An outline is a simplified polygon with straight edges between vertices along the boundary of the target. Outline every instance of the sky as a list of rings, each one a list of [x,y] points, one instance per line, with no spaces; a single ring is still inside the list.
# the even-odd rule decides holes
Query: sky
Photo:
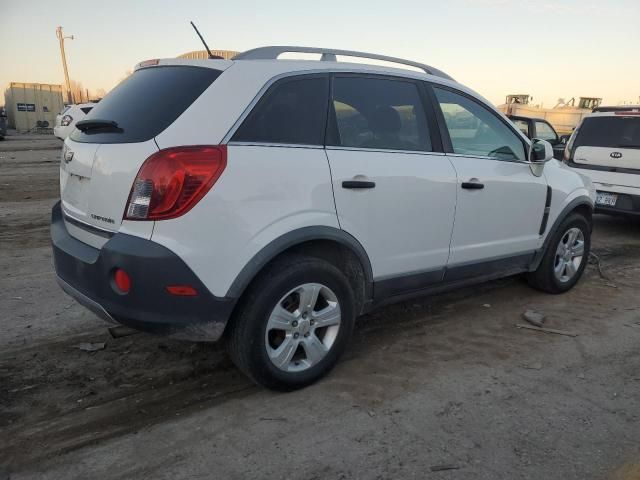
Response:
[[[188,22],[195,22],[212,49],[243,50],[266,45],[296,45],[329,47],[378,53],[415,60],[437,67],[498,105],[508,93],[529,93],[535,102],[551,108],[558,99],[585,96],[603,97],[607,104],[633,101],[637,104],[640,94],[640,0],[394,0],[325,0],[321,2],[236,0],[226,2],[198,0],[108,0],[102,1],[0,0],[0,89],[12,82],[64,83],[64,78],[55,30],[61,24],[66,35],[75,35],[65,43],[70,77],[92,91],[113,88],[135,64],[145,59],[171,57],[203,48]]]

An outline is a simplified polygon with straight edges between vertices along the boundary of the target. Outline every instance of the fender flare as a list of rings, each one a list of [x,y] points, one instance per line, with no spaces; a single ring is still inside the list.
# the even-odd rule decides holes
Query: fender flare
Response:
[[[571,213],[578,207],[583,205],[588,207],[593,214],[594,208],[593,202],[589,196],[579,196],[571,201],[563,208],[558,216],[549,230],[541,248],[536,251],[534,258],[531,264],[530,271],[535,271],[539,266],[551,240],[551,239],[555,234],[560,225],[567,217]]]
[[[369,258],[363,246],[351,235],[340,229],[327,226],[310,226],[291,231],[273,240],[252,257],[236,277],[229,288],[226,297],[239,298],[250,283],[265,266],[278,255],[288,249],[304,242],[318,240],[329,240],[341,244],[355,254],[362,266],[365,279],[365,300],[372,298],[373,284],[373,273]]]

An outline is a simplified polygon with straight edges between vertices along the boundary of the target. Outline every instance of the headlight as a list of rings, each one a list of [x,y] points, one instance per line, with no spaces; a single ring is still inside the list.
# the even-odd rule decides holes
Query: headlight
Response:
[[[69,115],[64,115],[61,121],[61,126],[68,126],[73,120],[73,118]]]

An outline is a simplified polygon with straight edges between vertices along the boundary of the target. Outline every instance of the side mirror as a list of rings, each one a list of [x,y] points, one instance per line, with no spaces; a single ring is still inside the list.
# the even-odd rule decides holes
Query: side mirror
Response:
[[[567,143],[571,135],[570,134],[560,135],[560,143],[565,144]]]
[[[553,147],[548,141],[536,138],[535,137],[532,141],[529,158],[532,163],[545,163],[554,158]]]

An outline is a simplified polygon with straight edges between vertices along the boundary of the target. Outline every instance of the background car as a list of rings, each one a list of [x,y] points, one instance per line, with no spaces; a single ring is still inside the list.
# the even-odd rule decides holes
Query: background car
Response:
[[[94,101],[89,103],[85,103],[67,106],[56,116],[56,120],[54,128],[54,136],[64,141],[74,128],[76,123],[84,118],[93,108],[96,104]]]
[[[629,109],[594,113],[584,119],[569,139],[565,150],[564,161],[571,167],[591,178],[597,190],[596,203],[596,211],[604,213],[632,216],[640,216],[640,110]]]
[[[5,136],[7,131],[7,125],[8,121],[6,111],[4,107],[0,107],[0,140],[4,139]]]
[[[566,144],[566,140],[568,136],[559,136],[556,131],[550,123],[543,119],[511,115],[506,115],[518,128],[524,134],[530,139],[537,138],[548,141],[552,145],[555,159],[562,160]]]

